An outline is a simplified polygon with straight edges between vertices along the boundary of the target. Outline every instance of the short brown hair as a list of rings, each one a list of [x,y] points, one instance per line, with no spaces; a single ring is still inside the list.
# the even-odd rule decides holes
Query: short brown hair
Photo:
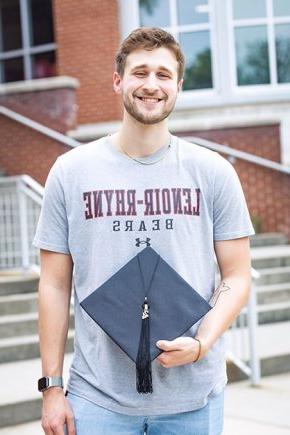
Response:
[[[178,63],[178,82],[183,77],[185,60],[184,56],[178,43],[171,34],[159,28],[151,27],[140,27],[131,32],[127,38],[122,43],[115,57],[116,69],[119,75],[123,78],[127,56],[133,51],[139,49],[151,50],[162,47],[168,48],[175,56]]]

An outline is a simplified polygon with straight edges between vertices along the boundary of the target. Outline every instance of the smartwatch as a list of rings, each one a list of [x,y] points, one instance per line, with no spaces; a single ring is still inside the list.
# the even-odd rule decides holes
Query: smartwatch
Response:
[[[43,377],[38,380],[38,391],[42,392],[52,387],[59,387],[63,388],[63,378],[61,377]]]

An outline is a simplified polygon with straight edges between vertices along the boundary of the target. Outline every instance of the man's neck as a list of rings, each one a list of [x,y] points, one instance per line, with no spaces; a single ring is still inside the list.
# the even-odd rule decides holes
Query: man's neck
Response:
[[[161,148],[169,144],[170,140],[170,134],[167,123],[168,122],[163,122],[151,125],[145,125],[137,122],[135,123],[123,123],[119,131],[111,136],[112,141],[115,146],[120,152],[124,152],[124,151],[134,158],[139,158],[148,156],[155,153]]]

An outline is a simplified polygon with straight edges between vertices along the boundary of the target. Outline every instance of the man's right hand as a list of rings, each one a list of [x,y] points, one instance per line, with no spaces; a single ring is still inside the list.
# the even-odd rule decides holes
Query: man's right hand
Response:
[[[76,435],[73,412],[69,403],[64,394],[63,390],[59,387],[51,387],[43,392],[42,420],[41,424],[44,431],[46,435],[66,435],[64,429],[65,423],[67,428],[67,435]]]

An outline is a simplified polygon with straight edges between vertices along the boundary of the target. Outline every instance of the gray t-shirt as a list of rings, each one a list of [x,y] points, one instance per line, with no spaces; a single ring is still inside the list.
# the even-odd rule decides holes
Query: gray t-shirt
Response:
[[[209,301],[215,286],[215,266],[214,241],[240,238],[254,233],[239,179],[231,164],[217,153],[172,136],[172,146],[162,160],[150,165],[140,164],[117,150],[108,137],[80,146],[58,157],[51,169],[46,182],[42,208],[33,245],[40,248],[62,253],[70,253],[74,263],[73,275],[75,310],[75,348],[67,390],[112,411],[134,415],[153,415],[185,412],[203,407],[209,398],[221,392],[227,381],[223,337],[219,338],[203,359],[195,363],[165,369],[155,359],[152,364],[153,393],[144,395],[136,391],[135,365],[128,357],[84,311],[78,304],[146,246],[150,245],[194,288]],[[163,156],[164,148],[150,156],[143,158],[144,162],[153,162]],[[184,335],[193,337],[198,329],[199,322]]]

